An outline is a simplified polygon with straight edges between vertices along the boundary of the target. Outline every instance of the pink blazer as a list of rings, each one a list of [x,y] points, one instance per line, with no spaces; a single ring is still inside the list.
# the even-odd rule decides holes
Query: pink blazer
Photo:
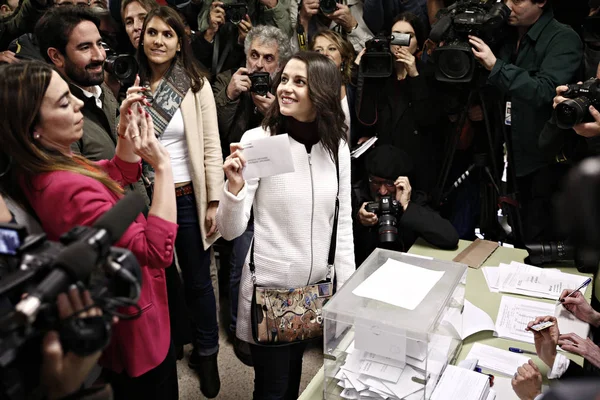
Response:
[[[168,305],[164,268],[171,265],[175,240],[178,226],[155,216],[150,216],[146,219],[141,213],[116,244],[117,247],[127,248],[135,254],[142,269],[142,291],[138,304],[143,312],[137,320],[121,321],[114,327],[111,343],[105,350],[100,361],[101,365],[118,373],[124,370],[132,377],[140,376],[157,366],[165,359],[170,343],[170,331]],[[80,174],[64,171],[58,171],[38,175],[33,181],[31,186],[25,184],[24,188],[32,207],[41,221],[43,229],[51,240],[57,240],[59,236],[77,225],[89,226],[118,201],[118,197],[98,181]],[[141,174],[141,163],[126,163],[115,156],[112,160],[104,160],[97,163],[99,167],[105,170],[111,178],[123,185],[136,182]],[[125,309],[125,313],[134,311]]]

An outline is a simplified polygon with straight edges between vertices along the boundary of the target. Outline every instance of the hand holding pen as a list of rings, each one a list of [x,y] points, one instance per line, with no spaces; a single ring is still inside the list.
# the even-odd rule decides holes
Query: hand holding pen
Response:
[[[559,301],[565,308],[579,319],[595,327],[600,327],[600,313],[594,310],[586,300],[581,292],[577,289],[573,291],[566,289],[561,294]],[[591,277],[581,286],[584,287],[591,282]]]

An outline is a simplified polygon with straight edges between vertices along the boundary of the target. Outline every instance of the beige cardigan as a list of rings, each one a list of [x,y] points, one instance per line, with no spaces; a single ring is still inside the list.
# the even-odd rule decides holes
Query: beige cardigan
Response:
[[[207,239],[205,221],[208,203],[212,201],[219,201],[224,182],[222,150],[219,137],[216,107],[213,92],[209,83],[205,78],[201,90],[194,94],[190,88],[180,106],[183,118],[185,133],[189,154],[189,165],[193,185],[204,248],[206,250],[221,236],[217,233]]]

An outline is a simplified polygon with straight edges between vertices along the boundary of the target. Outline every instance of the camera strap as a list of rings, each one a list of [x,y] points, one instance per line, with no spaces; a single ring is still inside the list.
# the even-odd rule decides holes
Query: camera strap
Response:
[[[297,21],[296,26],[296,33],[299,46],[301,51],[306,51],[308,48],[308,38],[303,26],[300,22],[300,13],[302,5],[302,1],[298,5]]]
[[[221,72],[221,70],[228,55],[232,48],[232,41],[228,39],[221,55],[220,53],[220,39],[222,30],[219,30],[215,36],[213,47],[213,54],[211,66],[211,72],[215,75]]]

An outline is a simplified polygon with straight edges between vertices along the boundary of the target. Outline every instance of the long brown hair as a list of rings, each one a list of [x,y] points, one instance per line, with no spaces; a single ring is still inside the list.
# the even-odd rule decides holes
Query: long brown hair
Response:
[[[166,6],[161,6],[148,12],[143,25],[137,52],[137,57],[139,65],[139,74],[141,83],[149,80],[151,76],[151,71],[148,59],[144,51],[144,41],[146,28],[149,21],[156,17],[162,20],[174,30],[178,37],[181,50],[176,55],[172,62],[180,62],[191,82],[191,88],[194,93],[198,92],[202,88],[204,75],[192,51],[190,42],[185,31],[185,24],[177,12]]]
[[[341,87],[342,83],[341,76],[334,62],[325,56],[315,52],[302,51],[294,55],[290,60],[297,59],[307,64],[307,76],[309,97],[316,112],[316,123],[321,142],[332,158],[336,161],[341,140],[346,140],[346,129],[345,116],[341,104]],[[278,98],[267,111],[262,124],[263,128],[269,128],[272,135],[286,133],[286,117],[280,114]],[[281,73],[279,73],[275,82],[275,87],[278,87],[281,81]],[[282,71],[286,68],[284,64]]]
[[[343,84],[347,84],[350,83],[352,72],[352,67],[355,57],[355,52],[353,46],[343,37],[338,32],[331,30],[322,30],[322,31],[313,36],[309,45],[310,50],[314,51],[315,43],[317,38],[322,37],[333,43],[340,53],[342,61],[341,70]]]
[[[53,69],[47,64],[36,61],[23,61],[18,63],[4,65],[0,67],[0,127],[0,191],[26,209],[31,209],[22,185],[27,185],[32,190],[39,189],[32,186],[32,179],[39,174],[58,171],[69,171],[90,177],[100,182],[117,195],[123,194],[123,190],[118,183],[111,179],[91,162],[80,156],[69,157],[57,151],[43,147],[33,137],[33,132],[40,119],[40,109],[47,89],[52,78]]]

